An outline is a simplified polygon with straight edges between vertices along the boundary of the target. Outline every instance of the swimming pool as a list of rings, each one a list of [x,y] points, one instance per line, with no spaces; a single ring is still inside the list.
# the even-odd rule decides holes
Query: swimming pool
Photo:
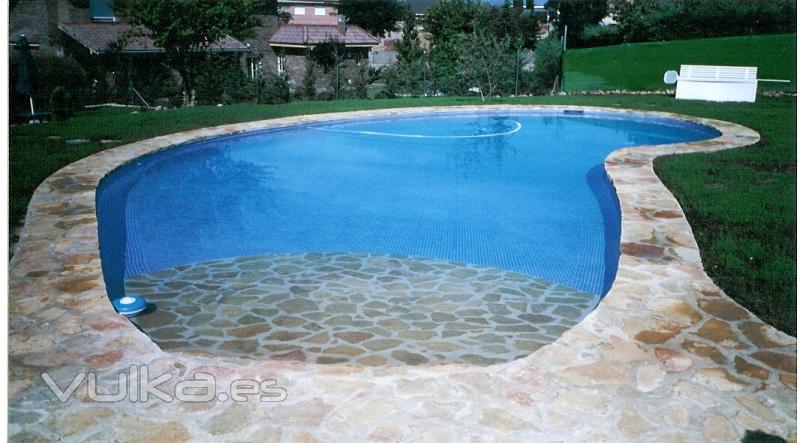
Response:
[[[124,294],[125,281],[171,269],[169,276],[182,273],[196,263],[205,269],[215,260],[225,259],[240,273],[236,257],[317,254],[375,254],[456,262],[529,276],[538,280],[532,287],[555,284],[600,298],[613,283],[619,254],[620,213],[616,195],[605,174],[602,161],[610,152],[624,147],[695,141],[720,135],[714,128],[677,120],[593,112],[496,110],[332,121],[252,132],[191,143],[142,157],[105,177],[98,188],[97,203],[103,272],[111,298]],[[188,283],[169,285],[151,278],[144,286],[157,287],[173,295]],[[585,306],[567,316],[573,324],[589,311]],[[475,298],[489,300],[497,294],[487,293]],[[206,296],[206,302],[218,303],[220,297]],[[281,309],[265,310],[264,319]],[[191,303],[192,291],[181,298]],[[222,314],[205,313],[209,319]],[[235,318],[232,325],[245,327]]]
[[[222,258],[272,253],[341,252],[385,253],[445,259],[511,270],[599,294],[606,292],[614,278],[619,244],[619,208],[602,166],[605,155],[621,147],[702,140],[719,134],[706,126],[672,120],[599,114],[571,115],[519,111],[390,118],[325,123],[257,132],[199,142],[147,156],[115,172],[101,183],[98,202],[103,268],[112,296],[118,296],[121,279],[183,264]]]

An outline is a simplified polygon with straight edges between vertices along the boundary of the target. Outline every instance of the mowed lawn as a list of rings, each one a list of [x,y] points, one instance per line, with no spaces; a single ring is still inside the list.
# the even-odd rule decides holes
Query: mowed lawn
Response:
[[[719,38],[627,44],[567,51],[564,62],[564,90],[569,91],[610,90],[651,90],[668,88],[663,82],[663,75],[668,70],[679,70],[681,64],[757,66],[760,79],[787,79],[793,82],[789,84],[760,82],[760,90],[784,90],[797,91],[796,76],[796,34],[784,34]]]
[[[796,98],[759,98],[755,104],[725,104],[680,101],[664,96],[550,96],[546,97],[497,99],[490,103],[588,105],[664,111],[721,119],[745,125],[761,133],[763,139],[757,146],[710,154],[695,154],[662,158],[657,163],[657,172],[679,200],[695,233],[707,272],[725,292],[766,321],[792,335],[796,334]],[[10,131],[10,197],[11,233],[20,226],[33,191],[45,178],[62,167],[92,153],[128,142],[199,127],[293,115],[364,109],[418,106],[480,104],[476,98],[428,98],[423,99],[369,100],[329,102],[298,102],[285,105],[262,105],[246,104],[221,107],[201,107],[134,114],[124,109],[102,109],[84,112],[67,121],[35,125],[13,126]],[[66,140],[79,138],[91,140],[87,144],[69,145]],[[117,140],[103,144],[100,140]]]

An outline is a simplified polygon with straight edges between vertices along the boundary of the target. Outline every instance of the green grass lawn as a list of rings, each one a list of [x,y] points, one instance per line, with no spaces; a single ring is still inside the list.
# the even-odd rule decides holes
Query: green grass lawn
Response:
[[[666,111],[721,119],[739,123],[759,131],[763,138],[757,146],[712,154],[695,154],[665,158],[657,161],[657,171],[685,209],[701,249],[702,257],[709,275],[732,297],[769,323],[790,334],[796,335],[796,98],[759,98],[755,104],[721,104],[675,100],[665,96],[567,96],[561,97],[508,98],[491,103],[589,105]],[[329,102],[300,102],[283,105],[238,105],[223,107],[205,107],[133,114],[126,109],[104,109],[85,112],[65,122],[11,127],[10,134],[10,220],[12,231],[21,224],[29,199],[40,182],[63,166],[98,151],[127,142],[200,127],[293,115],[364,109],[434,105],[479,104],[479,98],[428,98],[423,99],[370,100]],[[89,138],[90,144],[67,145],[65,139]],[[100,144],[101,139],[120,140],[111,144]]]
[[[681,64],[756,66],[759,70],[759,78],[792,79],[792,84],[770,83],[759,83],[760,90],[786,90],[797,91],[796,76],[796,33],[773,35],[748,36],[646,43],[628,44],[567,51],[564,62],[565,91],[608,90],[620,89],[633,90],[650,90],[668,88],[663,82],[663,73],[668,70],[679,70]]]

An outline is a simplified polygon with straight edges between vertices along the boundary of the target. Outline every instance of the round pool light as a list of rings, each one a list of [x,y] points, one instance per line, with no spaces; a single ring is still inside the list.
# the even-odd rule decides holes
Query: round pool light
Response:
[[[139,313],[145,310],[147,306],[147,303],[143,296],[125,296],[117,300],[113,301],[113,305],[118,312],[127,316],[131,316]]]

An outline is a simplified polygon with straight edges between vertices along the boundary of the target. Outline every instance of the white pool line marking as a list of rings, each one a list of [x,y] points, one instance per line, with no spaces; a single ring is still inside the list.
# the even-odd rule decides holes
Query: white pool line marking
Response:
[[[512,120],[516,126],[515,128],[507,132],[488,134],[466,135],[454,135],[450,136],[444,135],[433,135],[411,134],[388,133],[369,131],[361,131],[338,129],[310,126],[308,126],[309,128],[322,131],[342,133],[361,134],[366,135],[385,136],[411,138],[423,138],[446,139],[458,139],[481,138],[503,136],[513,134],[521,130],[522,126],[518,121]]]

